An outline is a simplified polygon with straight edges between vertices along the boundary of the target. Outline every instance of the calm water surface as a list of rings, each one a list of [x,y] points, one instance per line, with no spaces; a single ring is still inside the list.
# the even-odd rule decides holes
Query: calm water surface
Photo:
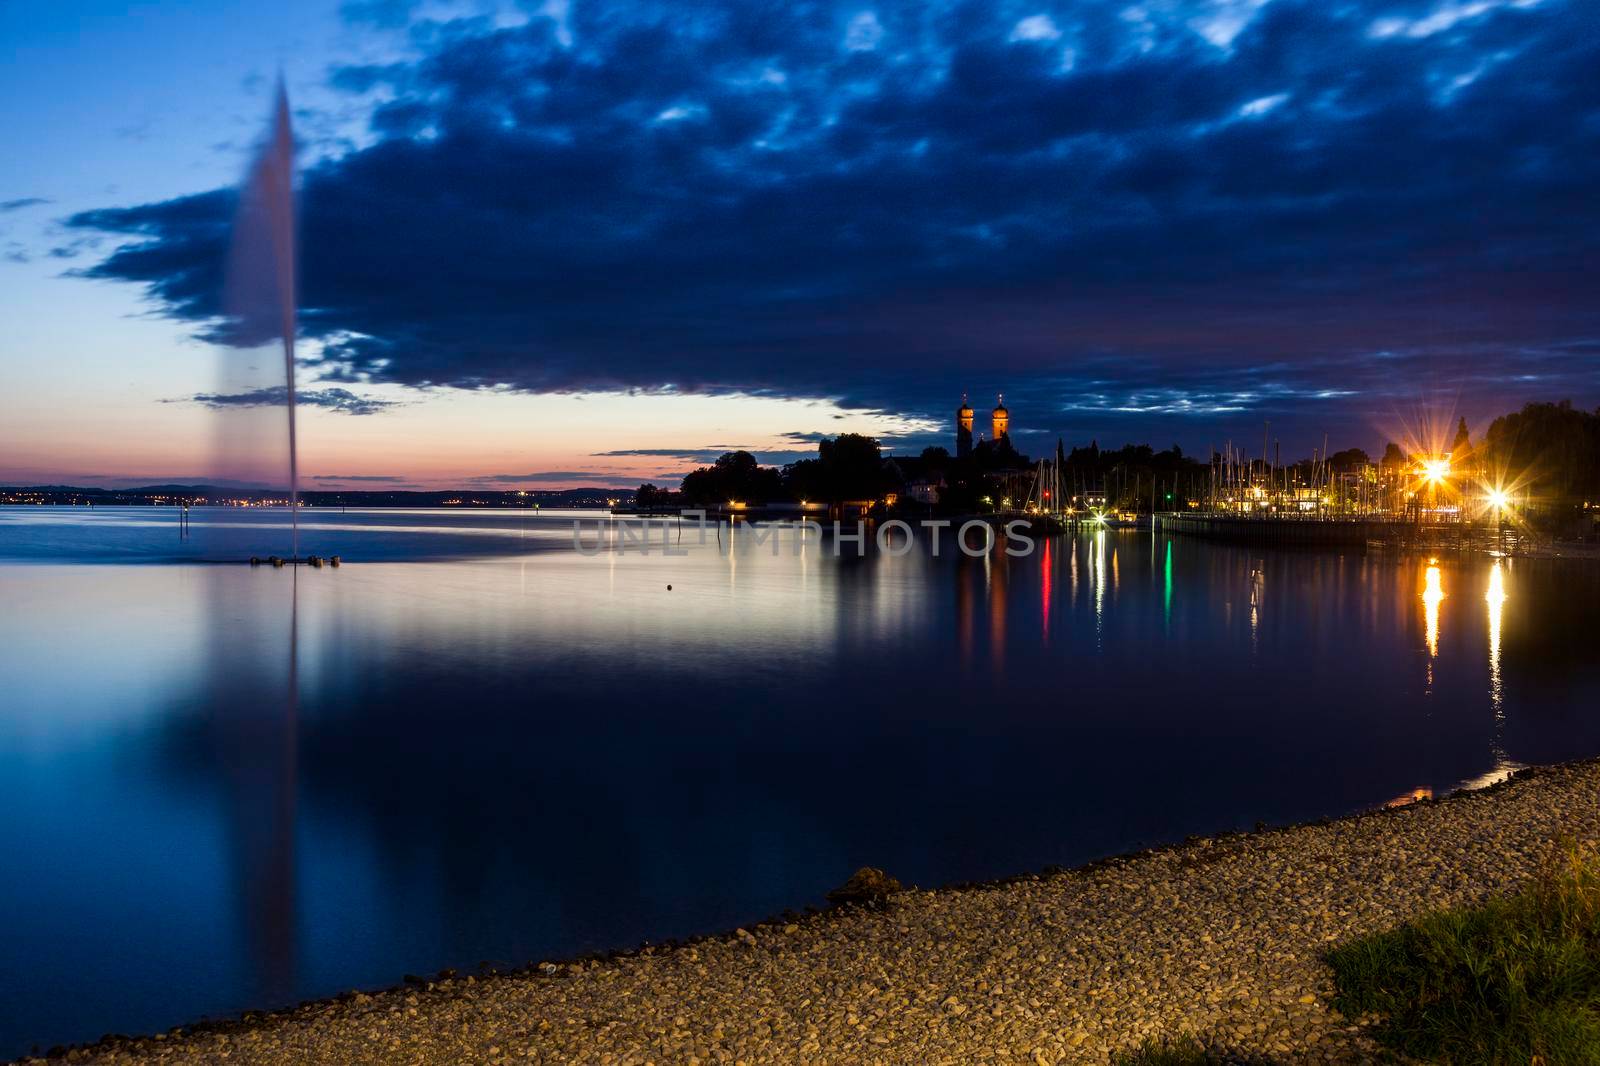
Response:
[[[1510,766],[1600,753],[1600,568],[1592,564],[1287,554],[1115,531],[1056,540],[1030,558],[907,555],[836,559],[813,543],[801,556],[743,542],[731,553],[684,535],[688,556],[573,553],[568,517],[507,512],[318,513],[307,518],[302,545],[355,560],[334,571],[201,563],[288,550],[277,514],[197,511],[184,541],[172,510],[0,510],[0,932],[0,1055],[394,982],[407,973],[513,964],[725,928],[813,902],[864,863],[924,885],[997,877],[1203,833],[1346,813],[1428,789],[1441,792]]]

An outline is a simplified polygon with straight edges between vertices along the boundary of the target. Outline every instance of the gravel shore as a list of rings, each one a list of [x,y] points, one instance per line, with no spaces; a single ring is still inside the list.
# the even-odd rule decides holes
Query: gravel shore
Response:
[[[1372,1054],[1359,1021],[1340,1017],[1327,1006],[1333,988],[1320,956],[1327,946],[1403,922],[1433,908],[1470,902],[1525,882],[1563,837],[1600,841],[1600,760],[1523,772],[1496,788],[1315,825],[1207,839],[1077,869],[978,887],[898,893],[882,904],[846,906],[797,921],[762,924],[734,934],[602,960],[543,965],[525,973],[479,978],[463,977],[317,1003],[270,1015],[69,1051],[47,1061],[314,1064],[601,1063],[1097,1063],[1152,1036],[1192,1034],[1283,1063],[1363,1061]]]

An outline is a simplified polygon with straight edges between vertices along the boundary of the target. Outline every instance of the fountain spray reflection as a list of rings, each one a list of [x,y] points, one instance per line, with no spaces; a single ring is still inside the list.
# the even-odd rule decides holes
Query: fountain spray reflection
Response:
[[[171,768],[207,784],[223,836],[226,878],[224,891],[240,953],[237,971],[238,989],[263,1007],[293,1003],[300,985],[299,796],[301,724],[300,719],[299,568],[292,569],[287,585],[255,570],[248,575],[256,591],[255,610],[240,614],[240,586],[224,582],[209,583],[207,642],[201,692],[177,699],[179,707],[202,707],[200,714],[180,713],[169,721],[163,742]]]

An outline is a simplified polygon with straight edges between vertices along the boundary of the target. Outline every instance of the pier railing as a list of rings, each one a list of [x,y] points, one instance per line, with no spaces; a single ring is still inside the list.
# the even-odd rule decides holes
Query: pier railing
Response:
[[[1362,547],[1369,544],[1449,550],[1460,549],[1494,549],[1510,552],[1523,545],[1526,535],[1502,523],[1464,521],[1458,516],[1444,516],[1360,515],[1274,513],[1253,515],[1226,513],[1186,512],[1155,515],[1155,527],[1158,532],[1285,546]]]

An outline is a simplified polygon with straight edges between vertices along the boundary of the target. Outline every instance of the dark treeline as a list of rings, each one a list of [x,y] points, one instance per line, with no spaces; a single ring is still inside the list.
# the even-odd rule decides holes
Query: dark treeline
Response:
[[[689,472],[677,494],[647,483],[638,490],[637,501],[642,508],[668,505],[719,506],[735,501],[752,505],[805,501],[834,504],[878,500],[894,494],[905,506],[915,502],[968,513],[992,508],[1002,485],[1029,483],[1036,461],[1016,450],[1009,438],[976,443],[969,456],[958,458],[942,447],[930,447],[915,455],[884,455],[879,441],[856,433],[820,441],[816,458],[797,461],[781,468],[761,466],[749,452],[728,452],[711,465]],[[1148,510],[1153,490],[1163,496],[1192,491],[1206,481],[1207,465],[1186,457],[1178,446],[1158,452],[1143,444],[1103,451],[1093,443],[1061,455],[1064,493],[1070,496],[1105,496],[1131,507],[1141,501]]]
[[[1009,438],[977,443],[968,457],[956,458],[944,447],[930,447],[915,455],[884,455],[878,440],[856,433],[820,441],[817,456],[779,467],[762,466],[749,452],[733,451],[685,476],[678,492],[643,484],[636,495],[640,506],[719,506],[735,501],[749,505],[805,501],[834,504],[898,499],[901,505],[937,506],[946,511],[977,512],[992,508],[1003,491],[1027,493],[1036,461],[1016,450]],[[1449,447],[1461,478],[1514,487],[1530,505],[1549,510],[1569,510],[1600,503],[1600,411],[1585,411],[1565,402],[1528,404],[1520,411],[1495,419],[1479,442],[1473,442],[1463,419]],[[1129,512],[1164,509],[1204,498],[1211,478],[1211,462],[1186,455],[1177,444],[1159,451],[1144,443],[1103,450],[1096,442],[1066,450],[1059,440],[1053,456],[1060,469],[1060,491],[1066,496]],[[1361,447],[1297,459],[1273,467],[1284,484],[1307,484],[1328,473],[1404,476],[1421,458],[1390,442],[1376,462]],[[1252,456],[1251,468],[1263,469],[1263,456]]]
[[[1520,411],[1497,418],[1490,425],[1481,444],[1482,460],[1487,476],[1554,507],[1600,503],[1600,408],[1590,412],[1574,408],[1568,400],[1560,403],[1530,403]]]
[[[1190,498],[1204,492],[1210,476],[1206,462],[1188,457],[1176,443],[1166,450],[1155,451],[1151,446],[1128,444],[1119,449],[1100,449],[1097,442],[1093,441],[1086,447],[1075,447],[1063,456],[1063,491],[1070,497],[1099,496],[1107,507],[1132,511],[1146,511],[1167,508],[1174,500]]]
[[[635,496],[641,508],[677,504],[717,507],[732,502],[760,505],[778,502],[861,503],[880,500],[891,494],[901,497],[920,486],[937,489],[942,503],[953,506],[970,496],[975,503],[987,477],[1028,470],[1031,460],[1017,452],[1009,440],[978,443],[970,456],[958,459],[941,447],[926,448],[919,455],[885,456],[878,439],[850,432],[818,442],[818,456],[781,467],[764,467],[746,451],[727,452],[711,465],[689,472],[676,493],[645,483]]]

